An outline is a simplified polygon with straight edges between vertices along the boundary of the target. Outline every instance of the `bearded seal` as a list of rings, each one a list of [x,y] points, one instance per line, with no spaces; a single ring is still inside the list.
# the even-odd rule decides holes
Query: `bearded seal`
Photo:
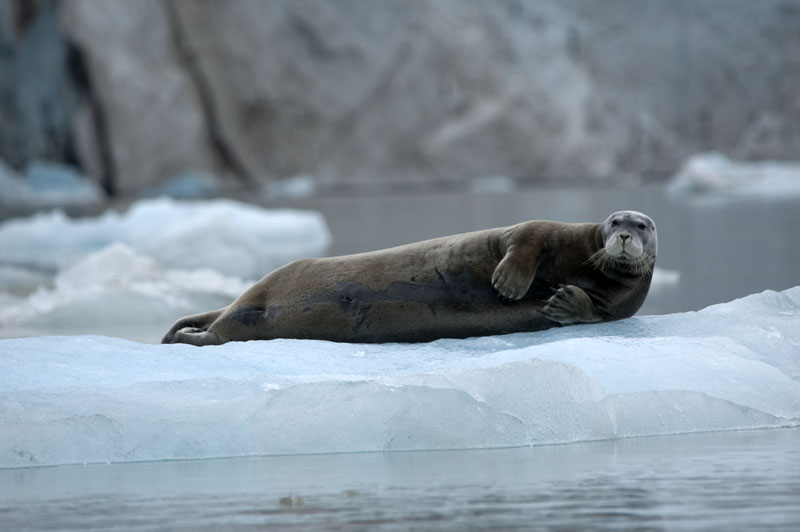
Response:
[[[608,321],[630,317],[640,308],[648,292],[657,251],[656,225],[650,217],[636,211],[622,211],[611,214],[602,224],[530,221],[511,226],[444,237],[387,249],[346,256],[297,260],[267,275],[225,308],[179,319],[166,334],[161,342],[212,345],[233,341],[282,338],[311,339],[364,343],[429,341],[441,338],[460,338],[542,330],[557,326]]]

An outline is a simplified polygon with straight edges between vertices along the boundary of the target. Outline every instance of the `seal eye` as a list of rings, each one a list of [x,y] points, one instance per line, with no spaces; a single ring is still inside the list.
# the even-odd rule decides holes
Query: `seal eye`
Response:
[[[616,220],[614,220],[611,222],[611,226],[613,227],[617,227],[619,224],[620,223]]]
[[[643,223],[639,223],[637,227],[641,230],[644,230],[648,227]]]

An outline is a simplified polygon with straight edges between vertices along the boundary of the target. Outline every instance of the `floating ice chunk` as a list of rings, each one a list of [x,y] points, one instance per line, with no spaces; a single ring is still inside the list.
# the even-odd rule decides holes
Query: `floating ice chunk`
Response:
[[[797,197],[800,193],[800,163],[794,163],[774,161],[763,161],[751,162],[735,161],[718,152],[696,154],[690,157],[679,172],[675,176],[670,186],[670,191],[676,195],[703,195],[763,197],[770,198]]]
[[[176,199],[210,199],[219,196],[221,191],[221,186],[217,178],[211,175],[201,171],[186,171],[158,186],[144,192],[143,196],[148,197],[152,197],[167,196]]]
[[[312,196],[316,190],[317,182],[313,176],[304,174],[294,176],[265,184],[262,189],[262,193],[265,198],[302,198]]]
[[[28,218],[13,219],[0,223],[0,262],[32,266],[53,270],[70,264],[89,253],[105,246],[113,241],[112,232],[118,228],[112,221],[115,215],[106,215],[93,222],[81,219],[73,220],[67,217],[61,210],[37,214]]]
[[[294,259],[322,254],[329,244],[330,236],[324,220],[319,213],[309,211],[269,210],[229,200],[181,202],[165,198],[135,202],[123,215],[111,210],[97,218],[71,219],[59,211],[39,214],[25,219],[10,220],[0,225],[0,262],[60,268],[73,263],[88,254],[115,242],[124,243],[139,252],[151,257],[164,267],[182,269],[210,268],[222,273],[248,279],[257,279],[274,269]]]
[[[680,280],[680,272],[677,270],[672,270],[663,268],[656,266],[653,271],[653,275],[650,288],[651,291],[659,291],[678,284]]]
[[[0,158],[0,205],[11,205],[30,204],[33,200],[33,193],[29,187],[24,183],[16,172]]]
[[[38,270],[31,268],[13,265],[4,265],[0,264],[0,294],[15,296],[27,296],[39,288],[48,285],[52,282],[52,272]]]
[[[137,253],[129,247],[116,243],[93,253],[54,276],[52,287],[42,287],[26,297],[7,301],[0,309],[0,335],[22,334],[26,336],[44,332],[62,331],[77,334],[85,334],[103,330],[127,337],[156,342],[165,327],[180,316],[193,313],[199,308],[217,308],[226,305],[246,289],[249,284],[237,278],[227,277],[212,270],[164,270],[151,258]]]
[[[153,280],[159,273],[159,265],[149,257],[138,255],[129,247],[123,244],[116,243],[91,254],[65,269],[56,276],[55,281],[56,287],[66,290],[84,291],[93,287],[115,286],[122,287],[138,280]]]
[[[96,184],[73,167],[63,164],[45,161],[34,161],[25,168],[25,183],[30,188],[36,204],[52,206],[61,205],[87,205],[101,203],[104,194]]]
[[[540,444],[697,431],[742,429],[797,425],[800,414],[800,291],[799,287],[778,293],[767,292],[692,313],[644,317],[596,325],[567,327],[535,333],[411,344],[358,345],[294,340],[229,343],[221,346],[147,345],[105,337],[50,337],[0,340],[0,467],[90,462],[169,459],[262,454],[411,449],[479,448]]]

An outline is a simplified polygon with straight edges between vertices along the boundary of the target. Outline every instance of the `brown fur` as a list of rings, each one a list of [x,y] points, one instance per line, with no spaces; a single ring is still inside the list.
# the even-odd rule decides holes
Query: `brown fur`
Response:
[[[318,339],[345,342],[415,342],[540,330],[564,324],[613,320],[632,316],[645,300],[652,272],[595,266],[590,259],[603,248],[610,229],[601,224],[569,224],[545,221],[531,221],[512,226],[445,237],[383,250],[340,257],[297,260],[269,274],[225,308],[179,320],[164,337],[163,343],[217,344],[232,341],[281,338]]]

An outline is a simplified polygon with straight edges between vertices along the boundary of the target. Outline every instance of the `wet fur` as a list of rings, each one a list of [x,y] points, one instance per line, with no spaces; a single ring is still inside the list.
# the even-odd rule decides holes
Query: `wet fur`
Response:
[[[650,283],[656,247],[655,227],[650,219],[639,213],[625,211],[611,215],[603,224],[569,224],[545,221],[524,222],[513,226],[451,236],[383,250],[347,256],[296,261],[269,274],[226,308],[177,320],[161,342],[211,345],[234,341],[279,338],[317,339],[348,342],[415,342],[540,330],[562,325],[615,320],[632,316],[644,302]],[[622,231],[637,239],[631,250],[642,249],[640,257],[611,255],[608,244]],[[648,231],[638,230],[645,219]]]

